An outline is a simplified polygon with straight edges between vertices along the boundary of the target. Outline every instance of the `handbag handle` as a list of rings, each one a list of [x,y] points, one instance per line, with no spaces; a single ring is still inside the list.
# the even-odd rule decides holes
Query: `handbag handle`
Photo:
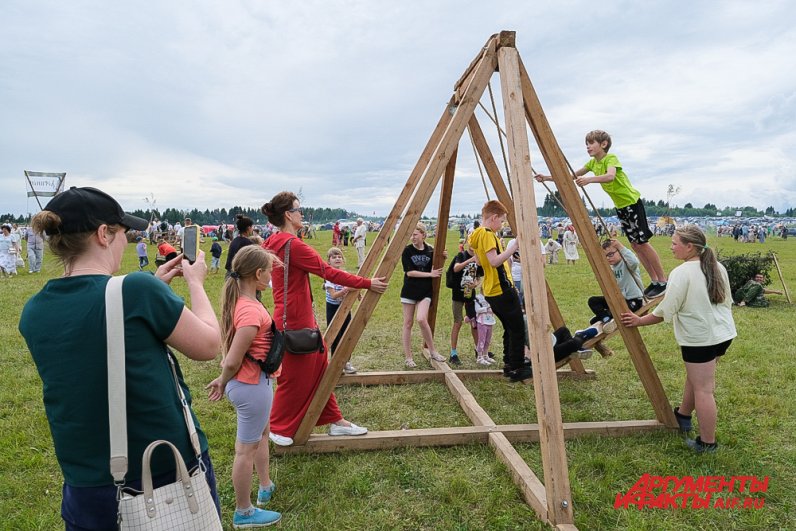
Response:
[[[156,515],[156,510],[153,493],[154,492],[152,474],[150,467],[151,458],[153,453],[156,448],[162,445],[166,445],[171,449],[176,466],[176,478],[182,485],[190,512],[193,514],[199,513],[199,505],[193,493],[193,489],[190,475],[179,451],[170,441],[158,440],[149,444],[145,450],[142,461],[142,486],[147,516],[151,518]]]
[[[128,451],[127,428],[125,351],[123,298],[122,287],[125,276],[110,277],[107,284],[105,293],[106,313],[108,396],[109,431],[110,439],[110,471],[115,483],[122,485],[128,469]],[[191,443],[201,467],[201,448],[198,436],[187,401],[177,376],[175,362],[167,348],[167,355],[178,396],[182,406],[183,414]]]

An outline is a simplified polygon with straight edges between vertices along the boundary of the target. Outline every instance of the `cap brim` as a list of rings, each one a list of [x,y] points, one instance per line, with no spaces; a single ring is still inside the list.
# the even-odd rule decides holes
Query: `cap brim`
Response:
[[[121,224],[130,229],[141,231],[146,230],[149,224],[147,220],[134,216],[127,214],[125,214],[122,219]]]

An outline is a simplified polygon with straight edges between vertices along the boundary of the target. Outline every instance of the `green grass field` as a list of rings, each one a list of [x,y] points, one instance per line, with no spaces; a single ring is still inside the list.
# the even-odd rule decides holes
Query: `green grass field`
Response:
[[[771,296],[771,308],[734,310],[739,335],[718,368],[716,397],[719,408],[718,439],[722,447],[716,455],[699,456],[689,452],[678,435],[666,432],[617,438],[589,437],[566,442],[576,525],[581,529],[677,530],[686,529],[796,529],[796,454],[793,435],[796,431],[796,349],[794,338],[794,307],[779,296]],[[272,477],[279,487],[269,508],[283,513],[283,529],[544,529],[488,446],[473,446],[272,458]],[[7,323],[0,328],[0,420],[0,529],[47,530],[62,528],[59,512],[62,482],[41,401],[41,383],[16,325],[25,301],[61,270],[48,257],[42,274],[0,280],[0,307]],[[442,383],[407,386],[339,387],[336,394],[346,417],[373,430],[466,426],[468,420]],[[627,492],[643,474],[666,476],[769,476],[764,507],[757,509],[613,509],[616,494]],[[560,381],[563,421],[653,419],[653,411],[619,337],[609,342],[616,355],[603,360],[598,354],[583,363],[598,374],[595,381]],[[201,388],[219,373],[217,362],[195,363],[183,357],[180,362],[195,396],[195,410],[209,438],[227,527],[235,504],[230,478],[235,432],[235,414],[229,402],[209,403]],[[400,286],[402,272],[396,271],[351,359],[359,371],[402,370]],[[567,322],[574,331],[590,318],[586,298],[600,291],[584,256],[573,266],[548,266],[545,273]],[[533,387],[480,379],[466,384],[495,422],[503,424],[536,422]],[[643,337],[672,405],[679,403],[685,371],[669,324],[641,329]],[[713,237],[709,245],[731,253],[772,250],[778,253],[788,287],[796,290],[796,240],[769,239],[765,244],[742,244]],[[443,288],[436,347],[446,353],[451,321],[448,291]],[[516,446],[538,477],[543,478],[539,448],[535,443]],[[465,368],[476,368],[470,335],[462,333],[459,346]],[[669,252],[667,237],[652,239],[668,271],[678,265]],[[206,288],[217,308],[223,274],[208,277]],[[323,327],[324,305],[320,280],[313,279],[317,314]],[[325,256],[332,234],[321,232],[309,242]],[[128,246],[121,272],[137,270],[134,245]],[[354,249],[345,247],[349,270],[357,263]],[[184,283],[178,279],[172,285],[179,294],[187,296]],[[451,258],[457,241],[452,233],[447,246]],[[500,331],[496,329],[492,350],[498,352]],[[420,368],[429,368],[419,355],[414,356]],[[270,308],[271,294],[263,296]]]

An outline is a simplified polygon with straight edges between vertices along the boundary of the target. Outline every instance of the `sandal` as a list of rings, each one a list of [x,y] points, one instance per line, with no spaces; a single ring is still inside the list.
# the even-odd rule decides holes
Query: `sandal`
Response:
[[[406,359],[405,362],[406,367],[411,368],[416,368],[417,366],[413,359]]]
[[[443,362],[447,361],[445,357],[442,356],[438,353],[430,353],[430,356],[433,361],[442,362]]]

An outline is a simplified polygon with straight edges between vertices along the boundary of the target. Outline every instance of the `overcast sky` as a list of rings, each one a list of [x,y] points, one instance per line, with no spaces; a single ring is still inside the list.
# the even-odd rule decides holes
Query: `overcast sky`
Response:
[[[792,3],[781,1],[673,2],[669,1],[625,2],[568,0],[467,2],[457,1],[304,0],[300,2],[169,0],[127,2],[3,0],[0,4],[0,213],[38,211],[36,201],[27,197],[23,170],[67,171],[67,186],[96,186],[117,197],[125,209],[147,208],[146,196],[162,208],[258,207],[279,190],[302,190],[305,205],[347,208],[363,214],[388,214],[438,120],[454,84],[491,34],[515,29],[518,47],[558,142],[575,169],[586,163],[584,133],[599,128],[612,133],[615,152],[633,183],[647,199],[665,199],[669,183],[681,188],[673,203],[769,206],[782,210],[796,204],[796,36]],[[467,135],[461,142],[452,212],[478,212],[485,196]],[[481,127],[490,135],[496,160],[503,165],[493,125],[479,109]],[[597,205],[612,205],[596,184],[586,188]],[[532,165],[541,172],[547,169],[532,142]],[[538,183],[534,187],[539,205],[547,191]],[[501,109],[498,74],[491,81]]]

